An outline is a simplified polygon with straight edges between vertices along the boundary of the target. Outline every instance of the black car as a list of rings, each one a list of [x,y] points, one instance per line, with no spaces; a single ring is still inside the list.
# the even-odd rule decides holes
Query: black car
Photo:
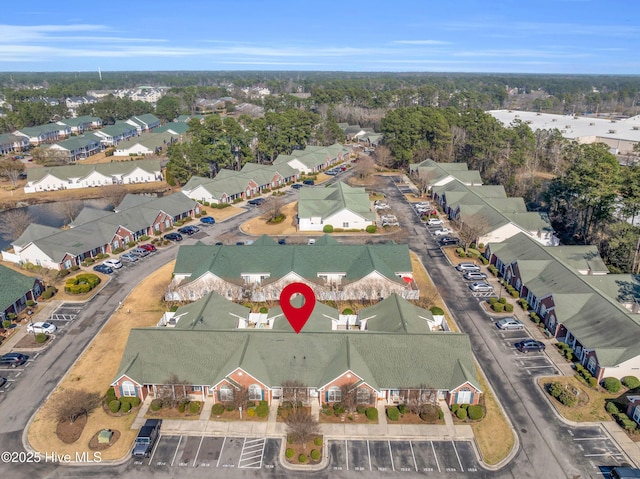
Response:
[[[0,387],[4,386],[6,384],[7,380],[6,378],[2,377],[0,377]]]
[[[98,265],[93,266],[93,270],[104,274],[112,274],[114,270],[110,267],[106,265],[102,264],[98,264]]]
[[[279,239],[278,242],[279,245],[285,245],[286,243],[286,239],[282,238],[283,239]]]
[[[304,185],[308,185],[312,186],[315,185],[315,181],[313,180],[304,180],[303,183]]]
[[[303,187],[303,184],[297,183],[295,185],[294,183],[291,187],[295,189],[299,189]]]
[[[457,245],[460,241],[456,238],[448,236],[445,236],[441,238],[440,237],[439,244],[443,246],[452,245]]]
[[[526,353],[530,351],[545,351],[545,344],[539,341],[531,339],[526,340],[515,343],[515,348],[522,352]]]
[[[255,206],[259,206],[265,203],[266,200],[263,198],[254,198],[256,199],[249,200],[248,203],[250,205]]]
[[[192,226],[185,226],[178,229],[178,233],[185,234],[190,236],[195,233],[199,232],[199,228]]]
[[[181,234],[177,233],[169,233],[163,236],[165,240],[174,241],[182,241],[183,238]]]
[[[10,366],[14,368],[23,365],[29,358],[29,356],[18,353],[8,353],[0,357],[0,366]]]

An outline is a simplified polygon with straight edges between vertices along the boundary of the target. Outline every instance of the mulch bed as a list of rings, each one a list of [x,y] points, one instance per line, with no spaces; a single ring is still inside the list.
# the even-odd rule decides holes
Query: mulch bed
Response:
[[[318,446],[315,445],[313,440],[309,440],[304,448],[302,444],[297,443],[289,444],[287,441],[286,448],[289,449],[293,449],[294,453],[293,457],[290,458],[286,457],[287,462],[293,464],[302,465],[311,465],[318,464],[322,459],[322,451],[323,447],[322,445]],[[311,460],[310,454],[313,449],[318,450],[321,455],[319,460],[315,461]],[[300,463],[298,459],[300,454],[305,454],[307,457],[307,461],[304,463]]]
[[[33,349],[42,348],[50,342],[51,338],[50,336],[47,336],[47,340],[43,343],[37,343],[35,339],[35,335],[28,333],[16,344],[15,349]]]
[[[63,442],[67,444],[71,444],[77,441],[80,437],[86,424],[87,420],[87,415],[81,416],[72,423],[66,421],[62,421],[58,422],[56,429],[56,434],[59,439]]]
[[[377,421],[372,421],[367,418],[365,414],[360,414],[356,412],[350,413],[346,412],[336,416],[333,412],[330,415],[324,414],[321,409],[319,417],[319,423],[336,423],[359,424],[370,424],[377,423]],[[350,416],[353,419],[349,419]]]
[[[268,420],[268,415],[262,418],[255,415],[252,417],[247,414],[246,410],[243,409],[242,418],[240,420],[240,413],[238,409],[231,411],[226,410],[220,415],[211,415],[209,420],[218,421],[243,421],[264,422]]]
[[[121,435],[120,431],[116,430],[112,430],[112,435],[109,443],[98,443],[98,437],[101,431],[96,432],[89,442],[89,448],[94,451],[101,451],[107,449],[113,445],[117,442]]]

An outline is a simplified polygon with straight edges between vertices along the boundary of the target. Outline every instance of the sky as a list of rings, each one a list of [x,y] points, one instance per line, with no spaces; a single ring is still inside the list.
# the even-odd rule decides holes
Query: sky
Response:
[[[471,72],[589,74],[640,74],[640,3],[636,0],[457,0],[204,0],[106,1],[46,0],[12,1],[4,2],[0,19],[0,71],[36,71],[243,70],[282,70],[404,72]]]

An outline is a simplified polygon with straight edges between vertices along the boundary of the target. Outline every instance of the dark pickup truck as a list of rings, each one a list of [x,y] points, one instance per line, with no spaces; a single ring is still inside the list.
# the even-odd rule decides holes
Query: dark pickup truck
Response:
[[[149,457],[154,446],[160,434],[162,420],[158,419],[147,419],[144,425],[140,430],[135,440],[132,455],[135,457]]]

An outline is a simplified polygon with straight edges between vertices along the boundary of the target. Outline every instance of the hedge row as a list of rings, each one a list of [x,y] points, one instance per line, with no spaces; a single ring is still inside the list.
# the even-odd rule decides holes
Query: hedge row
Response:
[[[551,396],[555,398],[564,405],[568,407],[574,407],[577,403],[577,397],[572,393],[562,384],[558,382],[554,382],[549,385],[548,391]]]

